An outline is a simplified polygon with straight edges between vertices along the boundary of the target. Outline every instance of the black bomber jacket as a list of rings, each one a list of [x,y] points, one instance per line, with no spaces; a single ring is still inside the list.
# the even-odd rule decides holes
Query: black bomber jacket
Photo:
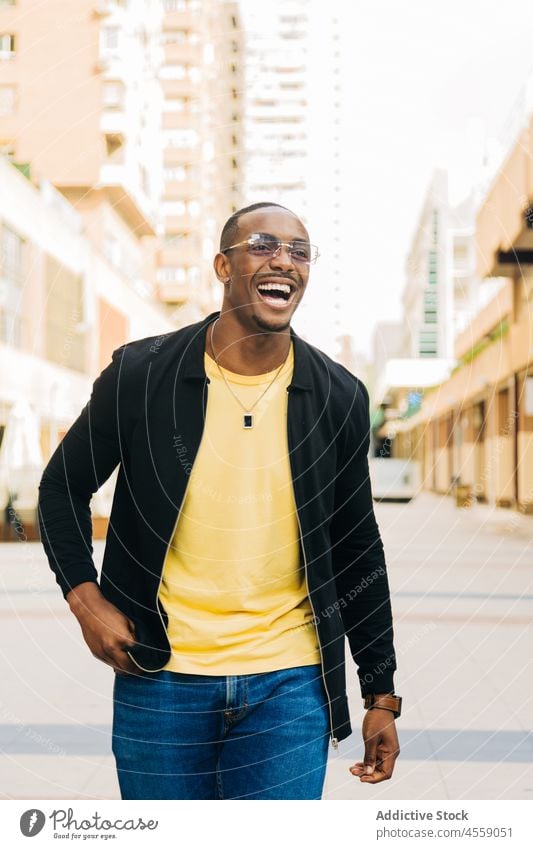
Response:
[[[203,431],[209,381],[203,369],[206,327],[220,314],[216,311],[200,322],[169,333],[128,343],[114,351],[112,361],[95,381],[91,397],[47,464],[39,486],[39,518],[41,541],[64,596],[80,582],[99,581],[92,555],[91,497],[119,465],[99,585],[104,596],[135,622],[137,643],[129,655],[143,671],[157,671],[166,665],[171,654],[166,629],[168,618],[158,598],[163,566]],[[345,635],[357,667],[362,694],[393,692],[393,673],[396,668],[389,588],[382,542],[374,513],[368,469],[369,429],[368,393],[361,380],[291,331],[294,348],[294,373],[288,389],[287,435],[303,562],[319,642],[323,678],[329,704],[332,745],[351,734],[345,679]]]

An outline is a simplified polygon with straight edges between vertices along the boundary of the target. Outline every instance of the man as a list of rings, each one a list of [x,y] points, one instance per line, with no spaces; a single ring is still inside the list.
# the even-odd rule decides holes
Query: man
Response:
[[[345,634],[357,666],[367,712],[363,724],[366,757],[349,769],[366,784],[390,778],[399,749],[394,720],[401,708],[392,684],[395,665],[390,599],[382,544],[374,515],[368,473],[369,415],[367,390],[355,376],[295,334],[289,323],[304,294],[311,265],[318,253],[299,217],[277,204],[261,203],[239,210],[226,223],[213,267],[225,290],[221,311],[175,332],[122,345],[95,383],[90,400],[50,460],[41,480],[39,507],[42,540],[52,568],[93,655],[115,669],[113,743],[122,798],[175,798],[320,799],[329,747],[351,734],[345,686]],[[90,498],[120,463],[100,582],[92,560]]]

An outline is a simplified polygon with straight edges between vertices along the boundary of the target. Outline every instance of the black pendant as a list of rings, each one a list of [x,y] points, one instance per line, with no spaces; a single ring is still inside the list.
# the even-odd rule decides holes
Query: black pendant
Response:
[[[253,427],[253,415],[249,414],[245,414],[243,417],[243,426],[246,430]]]

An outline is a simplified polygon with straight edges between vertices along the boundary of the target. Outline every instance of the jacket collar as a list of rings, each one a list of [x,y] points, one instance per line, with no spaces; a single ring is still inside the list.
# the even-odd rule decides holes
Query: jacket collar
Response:
[[[205,342],[207,330],[210,324],[220,316],[220,310],[212,313],[196,325],[196,330],[193,337],[182,356],[181,367],[182,378],[186,380],[195,379],[206,379],[204,363]],[[290,387],[305,390],[311,390],[313,386],[309,358],[309,354],[305,341],[299,337],[291,326],[290,333],[294,348],[294,362],[293,375]]]

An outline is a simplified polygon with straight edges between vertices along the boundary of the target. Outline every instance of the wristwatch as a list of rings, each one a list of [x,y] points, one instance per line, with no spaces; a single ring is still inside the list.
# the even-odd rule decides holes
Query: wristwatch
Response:
[[[401,715],[402,697],[395,694],[381,695],[377,696],[374,694],[367,694],[364,698],[364,705],[365,709],[373,709],[375,708],[388,710],[393,712],[395,718],[397,718]]]

